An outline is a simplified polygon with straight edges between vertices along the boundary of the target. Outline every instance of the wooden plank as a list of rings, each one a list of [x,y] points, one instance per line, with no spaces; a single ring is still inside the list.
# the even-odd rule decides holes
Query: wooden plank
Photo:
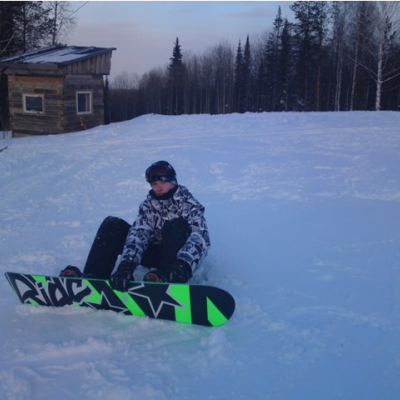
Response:
[[[11,121],[14,136],[31,134],[35,135],[63,133],[84,130],[82,123],[88,128],[104,124],[103,83],[103,76],[83,74],[78,76],[67,75],[63,77],[9,75],[9,98]],[[31,94],[44,94],[44,114],[32,114],[23,112],[23,94]],[[76,91],[92,91],[92,114],[78,115],[76,111]]]

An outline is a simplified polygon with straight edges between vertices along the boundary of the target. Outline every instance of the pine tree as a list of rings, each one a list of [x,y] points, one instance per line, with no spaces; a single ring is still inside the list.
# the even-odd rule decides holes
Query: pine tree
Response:
[[[236,55],[235,67],[234,90],[234,111],[239,112],[244,112],[244,94],[243,90],[244,86],[244,79],[243,75],[244,63],[243,51],[242,50],[241,42],[239,39]]]
[[[168,115],[178,115],[183,114],[184,110],[184,86],[186,74],[185,67],[182,60],[183,59],[178,37],[176,40],[173,50],[173,55],[170,59],[170,63],[168,68],[169,76],[168,88],[169,90],[169,94]]]
[[[264,49],[258,72],[258,111],[274,111],[289,110],[289,105],[288,95],[289,75],[291,68],[291,25],[287,20],[282,18],[281,9],[282,8],[278,7],[278,12],[274,21],[274,25],[273,29],[268,36]]]
[[[252,81],[251,60],[251,56],[249,36],[247,36],[244,52],[242,69],[243,68],[242,74],[243,76],[243,93],[244,97],[243,102],[243,108],[245,112],[252,110]]]
[[[312,1],[313,25],[313,33],[315,37],[315,76],[315,92],[314,109],[320,112],[322,99],[323,82],[322,78],[325,59],[325,43],[328,31],[327,27],[329,8],[329,4],[325,1]]]
[[[281,14],[281,9],[279,6],[277,15],[274,21],[274,27],[268,38],[265,55],[265,62],[268,72],[267,82],[266,80],[267,87],[265,88],[268,110],[275,111],[279,109],[282,86],[281,76],[279,68],[281,51],[282,49],[282,34],[284,21]]]
[[[280,89],[279,104],[279,109],[284,111],[288,111],[292,109],[292,106],[290,100],[291,88],[292,84],[291,80],[292,68],[292,36],[291,34],[292,26],[286,18],[284,21],[281,38],[281,51],[279,57],[278,68],[281,85]]]
[[[290,7],[295,14],[295,17],[298,22],[295,25],[297,75],[298,73],[298,86],[297,95],[300,108],[306,110],[319,109],[321,96],[321,78],[324,50],[324,42],[327,32],[327,26],[328,6],[327,2],[321,1],[297,1]]]
[[[37,49],[45,45],[49,44],[49,38],[53,25],[53,20],[50,15],[51,10],[43,5],[43,1],[2,1],[0,4],[0,57],[18,54]]]
[[[5,1],[1,1],[0,4],[0,58],[16,54],[18,51],[17,40],[16,42],[17,36],[16,15],[18,11],[19,5],[17,2]]]
[[[46,40],[52,24],[49,18],[49,10],[43,8],[41,1],[22,1],[20,4],[20,9],[17,15],[17,22],[19,29],[20,51],[24,52],[34,50],[39,48],[46,44]]]

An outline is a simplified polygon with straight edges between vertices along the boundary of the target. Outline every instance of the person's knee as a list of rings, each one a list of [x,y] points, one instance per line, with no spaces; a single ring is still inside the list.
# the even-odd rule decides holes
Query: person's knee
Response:
[[[118,217],[113,216],[109,216],[105,218],[100,226],[108,228],[108,230],[115,230],[119,228],[127,228],[131,226],[124,220]]]
[[[188,223],[184,218],[180,217],[165,222],[162,230],[164,235],[165,234],[172,234],[187,233],[187,235],[190,231],[190,228]]]
[[[169,221],[166,221],[162,229],[162,233],[163,243],[172,241],[178,243],[182,246],[190,235],[191,231],[190,227],[188,223],[184,218],[180,217]]]

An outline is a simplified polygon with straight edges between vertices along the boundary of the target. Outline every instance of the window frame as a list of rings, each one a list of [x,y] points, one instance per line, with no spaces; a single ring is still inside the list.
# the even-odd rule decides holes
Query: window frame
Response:
[[[80,90],[76,92],[76,111],[77,115],[89,115],[93,113],[93,92],[90,90]],[[85,111],[79,111],[79,95],[88,95],[89,103],[89,110],[85,109]],[[87,105],[85,100],[85,106]]]
[[[23,111],[25,114],[36,115],[44,115],[45,113],[45,98],[44,94],[28,93],[23,93]],[[32,109],[28,109],[27,106],[27,98],[30,98],[40,98],[41,100],[41,110]]]

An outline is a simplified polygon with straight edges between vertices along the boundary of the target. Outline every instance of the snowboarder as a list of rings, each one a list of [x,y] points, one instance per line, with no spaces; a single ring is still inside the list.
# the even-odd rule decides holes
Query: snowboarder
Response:
[[[122,219],[115,217],[107,217],[100,226],[97,233],[87,259],[83,273],[76,267],[68,266],[61,272],[61,276],[86,276],[91,278],[110,279],[111,286],[115,289],[122,291],[127,291],[129,281],[134,280],[134,272],[137,266],[141,265],[152,269],[142,279],[146,281],[184,283],[190,279],[194,270],[207,253],[210,243],[208,230],[204,214],[204,208],[192,195],[186,187],[178,184],[175,170],[167,161],[159,161],[152,164],[146,171],[145,175],[147,182],[151,185],[151,189],[139,208],[138,216],[132,226]],[[115,273],[112,273],[116,262],[120,255],[121,260]]]

